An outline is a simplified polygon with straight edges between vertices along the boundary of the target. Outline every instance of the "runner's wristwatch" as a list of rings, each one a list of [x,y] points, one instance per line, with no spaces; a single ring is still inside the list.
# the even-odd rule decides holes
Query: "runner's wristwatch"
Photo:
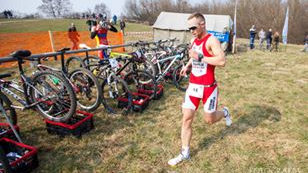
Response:
[[[203,58],[203,55],[202,54],[198,54],[198,60],[200,63]]]

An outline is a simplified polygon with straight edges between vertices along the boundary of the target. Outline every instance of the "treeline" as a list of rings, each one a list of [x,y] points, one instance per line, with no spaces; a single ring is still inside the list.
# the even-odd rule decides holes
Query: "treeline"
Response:
[[[237,33],[238,37],[247,38],[249,37],[249,28],[254,24],[259,32],[262,28],[267,31],[270,28],[281,33],[283,28],[287,6],[289,6],[289,23],[288,42],[293,43],[303,43],[305,34],[308,34],[308,0],[238,0],[237,13]],[[186,0],[127,0],[125,4],[124,16],[130,19],[141,21],[146,21],[153,24],[161,11],[185,13],[200,12],[204,14],[217,14],[230,15],[233,20],[234,15],[235,3],[236,0],[211,0],[203,1],[198,4],[192,4]]]

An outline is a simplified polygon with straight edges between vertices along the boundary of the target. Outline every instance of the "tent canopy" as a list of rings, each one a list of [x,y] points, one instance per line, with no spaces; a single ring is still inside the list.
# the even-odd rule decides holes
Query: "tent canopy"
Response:
[[[188,31],[188,27],[187,20],[190,14],[184,13],[183,13],[162,12],[161,12],[153,26],[152,25],[153,28],[170,30],[183,31]],[[223,31],[225,27],[232,28],[233,22],[230,16],[228,15],[205,15],[204,13],[204,15],[206,22],[206,29],[210,31],[223,32]]]

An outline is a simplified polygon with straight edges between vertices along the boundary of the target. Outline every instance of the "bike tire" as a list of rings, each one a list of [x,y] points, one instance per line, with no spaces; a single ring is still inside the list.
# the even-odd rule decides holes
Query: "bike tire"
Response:
[[[83,60],[83,63],[88,70],[92,71],[94,70],[96,66],[94,65],[98,65],[100,60],[100,58],[96,56],[90,55],[83,57],[82,62]]]
[[[100,99],[102,95],[102,88],[101,88],[98,80],[89,70],[80,68],[73,71],[69,74],[69,78],[71,82],[72,82],[76,92],[77,102],[78,106],[83,110],[89,111],[93,111],[95,110],[99,107],[101,103]]]
[[[118,114],[127,115],[132,109],[132,96],[131,92],[128,87],[127,83],[124,80],[113,74],[109,75],[108,79],[105,79],[102,84],[102,103],[104,106],[107,112],[113,114]],[[121,107],[120,103],[124,103],[119,101],[122,98],[126,98],[127,100],[125,104],[125,106]]]
[[[140,70],[135,70],[137,71],[133,71],[125,75],[124,79],[125,81],[128,85],[131,92],[138,92],[139,89],[145,89],[146,86],[151,86],[151,90],[153,91],[153,95],[150,96],[150,99],[157,99],[157,92],[158,88],[157,83],[155,79],[152,75],[147,72]]]
[[[76,95],[72,86],[62,75],[56,72],[52,71],[39,71],[33,75],[32,82],[33,87],[28,87],[29,96],[31,103],[39,103],[35,105],[36,110],[45,118],[51,121],[60,122],[64,122],[71,118],[75,114],[77,106],[77,102]],[[50,96],[57,96],[54,98],[48,97],[51,92],[55,92]],[[40,93],[37,92],[40,91]]]
[[[68,73],[68,74],[78,68],[83,68],[87,66],[84,63],[82,58],[75,56],[71,57],[69,57],[66,62],[65,65],[66,70]]]
[[[0,102],[3,106],[3,108],[4,108],[7,115],[12,124],[15,125],[17,124],[17,115],[15,110],[12,106],[11,108],[12,103],[6,95],[1,92],[0,93]],[[5,117],[4,116],[4,115],[0,117],[0,122],[5,122],[7,121]],[[0,114],[2,114],[2,111],[0,111]]]
[[[172,76],[173,80],[173,84],[175,85],[178,90],[185,92],[188,86],[189,82],[189,76],[190,72],[187,72],[186,76],[180,76],[180,72],[183,66],[182,64],[178,66],[177,66],[173,72]]]
[[[176,67],[179,66],[179,61],[175,61],[170,67],[163,77],[165,82],[169,83],[173,83],[173,75],[172,77],[174,70],[175,72]],[[169,66],[172,61],[170,60],[171,61],[167,61],[163,63],[162,62],[161,68],[162,72],[166,71],[168,66]]]
[[[139,64],[139,70],[142,70],[148,73],[153,76],[156,76],[157,74],[157,70],[155,65],[150,60],[146,59],[140,66]]]

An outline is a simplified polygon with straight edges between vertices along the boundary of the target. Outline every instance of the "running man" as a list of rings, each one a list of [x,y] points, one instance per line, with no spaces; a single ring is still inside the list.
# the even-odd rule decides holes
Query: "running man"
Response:
[[[216,66],[224,67],[226,60],[222,49],[219,40],[207,32],[205,27],[206,25],[204,16],[199,13],[194,13],[189,16],[188,21],[189,29],[195,38],[192,39],[191,43],[191,47],[189,51],[190,60],[183,68],[180,73],[181,75],[185,75],[189,66],[192,66],[192,70],[190,76],[189,86],[186,91],[185,98],[182,108],[183,116],[182,120],[181,135],[182,149],[179,155],[167,162],[171,166],[175,166],[181,162],[190,158],[190,142],[192,135],[192,128],[191,126],[196,112],[201,99],[203,103],[204,115],[205,122],[209,124],[213,124],[219,121],[224,117],[226,121],[227,126],[230,126],[232,122],[230,114],[227,107],[224,107],[222,111],[217,111],[218,93],[217,83],[215,79],[214,71]]]

